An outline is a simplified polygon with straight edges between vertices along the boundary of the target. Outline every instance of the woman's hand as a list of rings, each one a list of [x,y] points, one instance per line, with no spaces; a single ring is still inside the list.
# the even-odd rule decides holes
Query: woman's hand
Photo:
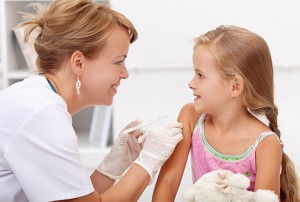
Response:
[[[141,138],[144,134],[141,129],[128,133],[122,132],[127,129],[135,126],[140,124],[140,121],[133,121],[126,126],[121,132],[116,140],[109,153],[102,161],[97,168],[98,171],[112,179],[116,180],[122,177],[122,175],[139,155],[142,148],[142,143],[138,143],[138,139],[145,139]]]
[[[174,150],[177,144],[183,139],[182,130],[182,124],[175,121],[159,127],[155,127],[146,132],[146,138],[144,143],[143,148],[138,158],[133,162],[143,167],[147,171],[150,176],[150,183],[151,183],[155,175],[163,164],[170,156]]]

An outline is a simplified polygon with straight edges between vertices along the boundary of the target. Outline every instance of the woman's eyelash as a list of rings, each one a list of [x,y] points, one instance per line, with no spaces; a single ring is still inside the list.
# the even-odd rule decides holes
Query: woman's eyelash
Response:
[[[124,61],[125,60],[120,60],[122,61],[117,61],[115,64],[121,65]]]

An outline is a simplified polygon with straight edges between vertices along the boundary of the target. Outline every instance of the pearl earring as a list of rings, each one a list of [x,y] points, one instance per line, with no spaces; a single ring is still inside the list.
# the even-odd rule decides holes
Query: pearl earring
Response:
[[[77,78],[76,85],[77,95],[81,95],[80,94],[81,80],[80,82],[78,75]]]

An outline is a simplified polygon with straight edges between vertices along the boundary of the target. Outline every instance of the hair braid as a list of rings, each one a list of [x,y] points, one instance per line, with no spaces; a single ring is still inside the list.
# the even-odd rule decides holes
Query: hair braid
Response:
[[[276,105],[272,106],[274,107],[267,109],[265,115],[266,113],[266,116],[269,121],[269,126],[272,131],[276,133],[280,140],[281,134],[281,133],[279,129],[278,128],[277,118],[278,114],[278,109]]]
[[[287,154],[283,153],[282,158],[282,169],[280,177],[280,197],[281,201],[290,202],[298,202],[300,201],[299,190],[299,179],[295,171],[296,170],[291,160]],[[268,118],[269,122],[269,126],[271,130],[277,134],[280,139],[281,134],[279,129],[278,128],[277,120],[278,110],[275,104],[274,107],[266,111],[266,117]]]

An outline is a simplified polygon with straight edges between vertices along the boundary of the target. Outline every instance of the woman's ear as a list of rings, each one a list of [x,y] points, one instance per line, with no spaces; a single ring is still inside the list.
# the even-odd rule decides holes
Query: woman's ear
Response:
[[[80,51],[75,51],[71,56],[70,60],[71,64],[72,71],[78,76],[79,76],[84,69],[85,58],[82,52]]]
[[[231,98],[235,98],[242,94],[242,93],[244,89],[244,79],[239,75],[235,75],[231,80]]]

